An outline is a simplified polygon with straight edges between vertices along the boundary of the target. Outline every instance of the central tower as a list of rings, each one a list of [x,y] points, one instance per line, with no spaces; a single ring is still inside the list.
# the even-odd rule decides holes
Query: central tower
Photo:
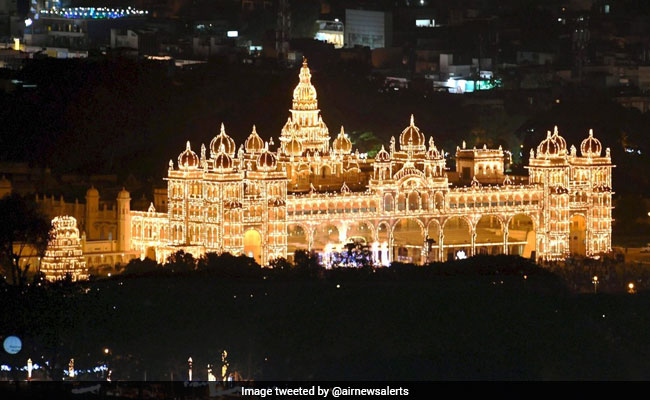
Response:
[[[316,90],[311,81],[311,74],[306,59],[303,59],[303,64],[300,71],[298,85],[294,88],[291,115],[282,130],[280,140],[282,149],[285,154],[289,154],[290,150],[288,145],[294,137],[302,146],[302,151],[308,153],[316,153],[325,154],[329,152],[329,142],[330,138],[328,129],[323,121],[318,108],[318,103]]]

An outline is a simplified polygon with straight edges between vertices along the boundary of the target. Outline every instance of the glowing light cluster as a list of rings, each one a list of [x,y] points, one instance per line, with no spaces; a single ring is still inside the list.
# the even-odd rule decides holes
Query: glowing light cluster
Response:
[[[69,216],[59,216],[52,219],[52,227],[47,249],[44,257],[42,261],[41,270],[45,275],[46,279],[54,281],[65,278],[68,273],[73,280],[80,280],[88,278],[88,270],[83,255],[76,218]]]
[[[195,146],[188,142],[176,161],[170,160],[167,176],[167,212],[158,212],[152,204],[147,212],[120,208],[121,222],[129,233],[127,251],[162,261],[181,249],[198,257],[207,252],[245,254],[265,266],[278,257],[291,258],[295,250],[315,251],[324,263],[339,263],[350,242],[360,243],[374,264],[388,265],[393,261],[421,263],[469,257],[479,254],[514,254],[546,260],[561,260],[573,254],[593,257],[611,251],[612,191],[610,153],[591,132],[581,144],[579,155],[575,146],[569,147],[556,128],[531,152],[528,182],[517,181],[503,172],[511,154],[503,149],[469,148],[464,144],[456,149],[456,173],[448,172],[446,152],[421,130],[412,116],[397,138],[393,136],[372,159],[360,154],[343,128],[333,141],[320,113],[310,70],[305,59],[293,95],[291,114],[281,132],[279,147],[253,127],[248,139],[238,147],[223,125],[217,130],[208,145]],[[62,244],[52,243],[51,257],[78,257],[78,253],[60,254]],[[117,198],[128,205],[128,193]]]
[[[90,7],[84,7],[62,8],[61,9],[53,8],[50,10],[44,10],[40,11],[41,14],[49,16],[57,16],[72,19],[79,19],[83,18],[92,19],[114,19],[126,17],[144,16],[148,15],[148,11],[135,9],[130,7],[124,9],[120,8]]]
[[[437,147],[432,137],[427,141],[412,115],[407,127],[372,159],[360,155],[343,129],[333,141],[321,116],[311,73],[305,59],[299,74],[299,82],[294,91],[291,114],[281,132],[279,148],[273,150],[273,140],[265,142],[254,127],[244,146],[237,147],[222,125],[220,133],[211,140],[209,158],[205,145],[197,155],[189,143],[179,157],[177,168],[171,160],[168,175],[168,213],[133,213],[133,249],[153,249],[159,261],[179,248],[199,255],[208,251],[249,255],[264,264],[277,257],[290,257],[296,249],[316,251],[324,263],[338,262],[349,241],[359,241],[366,247],[373,263],[387,265],[394,260],[419,263],[466,257],[481,253],[493,254],[510,253],[552,260],[562,259],[573,253],[593,256],[611,250],[611,161],[608,150],[604,157],[600,157],[600,144],[591,133],[581,146],[583,156],[578,156],[574,146],[570,150],[556,128],[538,147],[538,156],[531,155],[529,184],[516,184],[504,172],[504,163],[510,159],[510,153],[501,149],[456,148],[457,168],[470,171],[472,180],[468,185],[450,187],[444,150]],[[574,220],[586,215],[586,223],[581,225]]]

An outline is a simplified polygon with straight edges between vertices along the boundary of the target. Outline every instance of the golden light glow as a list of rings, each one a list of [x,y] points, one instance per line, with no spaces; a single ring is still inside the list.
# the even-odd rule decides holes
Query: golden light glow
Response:
[[[196,154],[189,141],[175,163],[169,162],[166,192],[156,194],[164,198],[166,210],[157,210],[152,203],[148,211],[130,211],[128,191],[121,192],[112,221],[108,212],[101,214],[105,226],[117,219],[117,236],[121,241],[110,256],[117,260],[117,253],[162,260],[181,249],[197,257],[209,252],[251,255],[263,266],[279,256],[291,259],[295,250],[303,249],[318,252],[325,264],[351,240],[367,244],[376,264],[386,265],[395,260],[418,263],[461,258],[478,254],[514,254],[544,260],[561,260],[571,255],[594,257],[611,251],[612,193],[610,150],[603,148],[591,130],[580,146],[580,156],[575,146],[569,147],[556,126],[530,155],[528,180],[504,174],[511,154],[501,148],[456,148],[456,171],[448,171],[445,152],[417,126],[412,114],[398,138],[392,137],[373,159],[353,148],[353,141],[342,128],[333,141],[320,111],[311,72],[305,60],[300,71],[288,119],[281,131],[277,147],[253,126],[249,138],[238,148],[222,123],[217,135]],[[99,215],[97,190],[88,190],[86,231],[97,237],[96,220],[89,224],[90,210]]]
[[[52,219],[52,228],[48,245],[45,255],[42,260],[41,270],[45,275],[46,279],[53,281],[65,278],[66,274],[70,274],[72,280],[88,279],[88,270],[83,256],[80,237],[76,219],[70,216],[61,216]]]

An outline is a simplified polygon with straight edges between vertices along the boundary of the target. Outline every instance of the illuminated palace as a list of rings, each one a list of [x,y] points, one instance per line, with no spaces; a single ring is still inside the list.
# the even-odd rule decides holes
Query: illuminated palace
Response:
[[[276,257],[291,257],[296,249],[315,250],[325,261],[352,239],[369,245],[376,263],[387,264],[393,260],[420,263],[483,253],[491,254],[506,253],[551,260],[563,259],[571,254],[594,256],[611,250],[611,157],[591,131],[580,147],[580,155],[574,146],[569,149],[556,128],[530,153],[529,178],[527,184],[515,184],[503,171],[507,155],[503,150],[456,148],[456,173],[447,173],[444,151],[418,129],[412,116],[407,127],[371,160],[356,150],[342,128],[333,141],[321,116],[309,68],[305,62],[301,69],[289,117],[281,132],[277,148],[261,139],[255,129],[239,149],[222,124],[220,133],[195,153],[188,142],[176,163],[169,162],[167,212],[130,212],[130,248],[160,261],[179,248],[199,256],[207,251],[249,255],[264,265]]]
[[[359,241],[370,247],[375,263],[386,265],[392,261],[422,263],[483,254],[513,254],[545,260],[561,260],[572,254],[592,257],[611,251],[612,167],[610,154],[590,132],[578,148],[568,146],[556,128],[530,153],[529,180],[516,179],[504,174],[508,153],[499,149],[457,147],[455,171],[448,171],[444,151],[436,146],[433,138],[426,139],[412,116],[405,129],[372,159],[355,149],[342,128],[333,141],[321,115],[307,62],[301,68],[289,117],[281,132],[278,145],[263,140],[254,128],[245,142],[238,148],[223,126],[209,144],[193,148],[188,141],[176,162],[170,160],[167,179],[166,207],[151,205],[148,211],[130,211],[128,191],[119,192],[116,208],[98,210],[96,189],[90,189],[85,212],[80,212],[88,241],[97,236],[99,221],[114,232],[114,245],[105,247],[115,264],[136,257],[148,257],[161,261],[174,252],[183,250],[197,256],[209,252],[243,254],[253,257],[264,266],[277,257],[292,258],[295,249],[317,251],[325,264],[350,241]],[[91,256],[87,258],[89,267],[96,264]],[[90,240],[83,249],[92,249]]]

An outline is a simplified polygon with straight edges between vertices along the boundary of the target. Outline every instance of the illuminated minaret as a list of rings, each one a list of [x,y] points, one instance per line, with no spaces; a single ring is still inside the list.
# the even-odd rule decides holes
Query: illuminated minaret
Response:
[[[315,89],[311,82],[311,74],[305,58],[299,76],[299,82],[293,93],[293,99],[291,113],[291,117],[283,129],[280,140],[283,151],[291,138],[291,130],[293,129],[297,138],[300,142],[304,151],[318,152],[324,154],[329,152],[329,144],[330,138],[328,129],[323,121],[318,108],[317,94]]]

